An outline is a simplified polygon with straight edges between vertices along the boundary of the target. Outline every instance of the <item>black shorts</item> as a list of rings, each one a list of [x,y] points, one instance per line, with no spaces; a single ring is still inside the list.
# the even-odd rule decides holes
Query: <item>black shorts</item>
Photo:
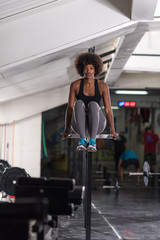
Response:
[[[139,160],[137,159],[127,159],[129,160],[124,160],[121,165],[122,168],[125,169],[129,166],[132,165],[134,165],[137,170],[140,166]]]

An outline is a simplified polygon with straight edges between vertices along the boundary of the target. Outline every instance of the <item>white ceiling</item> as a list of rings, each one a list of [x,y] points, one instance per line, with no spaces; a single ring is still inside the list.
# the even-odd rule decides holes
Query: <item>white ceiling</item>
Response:
[[[160,73],[160,47],[159,43],[160,39],[160,31],[149,31],[151,32],[146,32],[143,37],[139,44],[137,46],[132,55],[129,59],[123,70],[129,72],[147,72]]]
[[[0,3],[0,18],[1,20],[5,19],[21,14],[25,12],[30,11],[37,8],[42,7],[48,4],[50,4],[59,0],[35,0],[29,1],[11,0],[1,0]]]
[[[160,26],[159,18],[153,19],[156,6],[158,0],[141,0],[141,5],[135,0],[132,1],[128,0],[66,0],[48,1],[34,0],[30,1],[12,0],[2,0],[0,3],[0,17],[1,21],[0,28],[0,92],[0,102],[11,101],[15,99],[20,98],[69,85],[74,80],[78,77],[73,66],[74,58],[78,53],[88,51],[89,48],[95,47],[95,52],[101,55],[104,62],[103,74],[100,76],[103,81],[106,81],[111,88],[115,87],[124,69],[128,71],[136,72],[138,70],[133,68],[126,64],[132,54],[145,33],[155,31],[159,32]],[[152,73],[152,68],[148,70]],[[160,72],[157,68],[155,72]],[[129,87],[132,88],[132,83]]]

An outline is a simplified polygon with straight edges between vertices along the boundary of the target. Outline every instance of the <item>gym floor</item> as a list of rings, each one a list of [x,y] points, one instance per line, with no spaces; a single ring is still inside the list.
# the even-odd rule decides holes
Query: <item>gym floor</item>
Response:
[[[160,187],[151,187],[145,188],[142,182],[141,186],[132,185],[128,183],[125,187],[120,188],[118,197],[115,196],[114,190],[103,190],[100,188],[92,191],[92,201],[91,234],[91,240],[112,240],[121,239],[125,240],[129,239],[136,240],[156,240],[160,239]],[[84,227],[84,216],[83,205],[81,205],[72,217],[68,217],[62,216],[59,217],[59,233],[58,235],[60,240],[72,239],[73,240],[85,240],[86,238]]]

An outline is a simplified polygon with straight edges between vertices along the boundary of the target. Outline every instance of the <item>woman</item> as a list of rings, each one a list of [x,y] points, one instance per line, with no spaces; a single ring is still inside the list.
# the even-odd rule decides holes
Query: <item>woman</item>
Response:
[[[105,129],[106,125],[106,119],[101,109],[100,104],[101,99],[103,99],[105,110],[106,116],[110,126],[112,138],[116,140],[117,133],[115,132],[113,120],[113,115],[110,102],[110,97],[109,90],[107,84],[99,80],[95,79],[95,77],[102,72],[103,64],[101,58],[97,54],[91,53],[82,53],[76,57],[75,62],[75,67],[79,75],[84,77],[71,83],[70,88],[69,99],[67,108],[66,113],[66,119],[65,128],[62,139],[68,137],[70,131],[70,127],[72,127],[73,131],[80,135],[80,140],[78,144],[77,150],[80,151],[86,150],[92,152],[96,152],[96,135],[100,133]],[[89,137],[89,143],[87,140]]]

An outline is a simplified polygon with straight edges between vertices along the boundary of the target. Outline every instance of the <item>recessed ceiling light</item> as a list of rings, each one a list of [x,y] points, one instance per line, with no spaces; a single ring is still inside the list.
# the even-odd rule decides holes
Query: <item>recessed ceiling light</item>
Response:
[[[115,93],[118,94],[126,94],[139,95],[147,95],[148,93],[149,92],[142,90],[144,91],[140,90],[116,90]]]
[[[118,110],[120,108],[117,106],[112,106],[110,107],[114,110]]]

